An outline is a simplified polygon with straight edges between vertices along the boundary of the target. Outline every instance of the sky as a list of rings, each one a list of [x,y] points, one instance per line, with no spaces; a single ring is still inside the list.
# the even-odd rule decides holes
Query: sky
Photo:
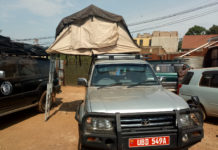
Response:
[[[218,0],[0,0],[0,33],[1,35],[10,37],[12,40],[19,39],[46,37],[54,36],[56,28],[61,19],[74,13],[92,4],[103,9],[119,15],[123,16],[127,24],[129,24],[159,17],[172,14],[204,5],[215,2],[218,2]],[[136,26],[129,26],[130,33],[136,30],[147,28],[145,30],[138,32],[139,33],[151,33],[154,31],[178,31],[180,38],[183,37],[189,28],[195,25],[199,25],[204,27],[208,29],[214,24],[218,25],[218,4],[210,7],[206,8],[190,13],[154,22],[144,24]],[[52,37],[51,39],[41,40],[40,39],[39,44],[46,45],[50,45],[54,40]],[[190,17],[193,19],[182,22],[179,20],[186,20],[185,18]],[[163,27],[156,27],[165,24],[171,24]],[[134,38],[138,33],[131,33]],[[177,23],[172,23],[173,22],[179,22]],[[31,43],[32,41],[28,41]],[[208,15],[201,15],[206,14]],[[192,17],[193,16],[197,18]]]

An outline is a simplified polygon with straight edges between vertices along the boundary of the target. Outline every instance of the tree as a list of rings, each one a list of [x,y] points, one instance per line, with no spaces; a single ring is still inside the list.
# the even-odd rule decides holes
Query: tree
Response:
[[[189,29],[186,34],[187,35],[205,35],[207,30],[206,29],[206,28],[196,25],[190,28]]]
[[[207,30],[207,34],[218,34],[218,26],[217,25],[213,25],[213,26],[208,29],[210,30]]]

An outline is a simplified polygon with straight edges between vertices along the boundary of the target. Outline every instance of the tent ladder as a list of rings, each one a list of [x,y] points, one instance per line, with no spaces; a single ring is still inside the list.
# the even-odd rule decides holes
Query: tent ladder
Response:
[[[51,55],[50,58],[50,62],[49,75],[49,79],[47,85],[46,99],[45,110],[45,121],[47,121],[49,117],[50,113],[50,109],[52,97],[53,87],[54,73],[55,69],[55,65],[56,55]]]

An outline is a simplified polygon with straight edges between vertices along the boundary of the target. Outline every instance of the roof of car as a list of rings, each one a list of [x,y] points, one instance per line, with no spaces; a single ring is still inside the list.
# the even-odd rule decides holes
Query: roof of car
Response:
[[[130,60],[126,59],[127,60],[98,60],[94,63],[98,65],[101,64],[149,64],[149,63],[143,60],[137,59]]]
[[[197,72],[201,73],[205,71],[213,71],[214,70],[218,71],[218,67],[209,67],[211,68],[206,68],[192,69],[188,71],[191,72],[196,72],[197,74]]]

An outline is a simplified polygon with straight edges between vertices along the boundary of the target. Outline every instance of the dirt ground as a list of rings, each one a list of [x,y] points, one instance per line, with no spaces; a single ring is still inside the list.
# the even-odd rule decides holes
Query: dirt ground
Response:
[[[52,109],[50,118],[46,123],[44,120],[44,114],[40,114],[34,109],[29,109],[0,118],[0,150],[63,150],[76,150],[78,141],[78,128],[76,120],[74,119],[76,107],[80,101],[84,99],[85,89],[81,87],[74,87],[66,86],[62,88],[62,93],[57,95],[57,99],[56,106]],[[204,126],[205,136],[203,140],[199,143],[190,148],[190,150],[218,150],[218,118],[210,118],[205,122]]]

